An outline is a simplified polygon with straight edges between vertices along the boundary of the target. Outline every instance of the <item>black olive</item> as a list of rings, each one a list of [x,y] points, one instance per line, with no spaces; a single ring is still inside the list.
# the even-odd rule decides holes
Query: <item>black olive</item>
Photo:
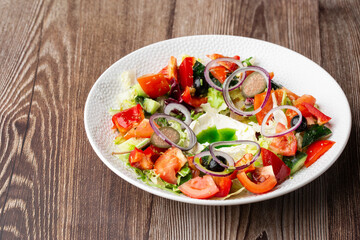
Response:
[[[224,171],[225,168],[220,165],[213,159],[211,159],[209,163],[207,168],[212,171],[216,172],[220,172]],[[217,156],[218,159],[225,164],[226,164],[226,159],[220,156]]]
[[[199,77],[195,77],[193,82],[193,86],[195,89],[195,96],[198,97],[204,96],[207,95],[208,91],[209,85],[205,79]]]
[[[306,118],[302,117],[300,126],[294,131],[299,132],[301,132],[306,130],[307,128],[307,123]],[[295,126],[298,123],[299,119],[299,115],[297,115],[293,117],[291,121],[291,127]]]

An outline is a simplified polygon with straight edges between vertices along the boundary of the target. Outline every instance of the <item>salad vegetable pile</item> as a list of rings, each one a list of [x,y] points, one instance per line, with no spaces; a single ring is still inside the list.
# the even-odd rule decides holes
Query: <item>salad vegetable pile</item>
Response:
[[[121,85],[129,88],[118,96],[118,109],[111,109],[113,128],[118,134],[114,141],[118,151],[112,153],[117,156],[136,172],[141,180],[148,184],[176,193],[199,199],[225,199],[244,192],[263,194],[273,189],[302,168],[310,166],[336,143],[325,139],[333,132],[325,125],[332,119],[320,111],[315,98],[309,94],[299,96],[274,81],[274,74],[256,65],[254,57],[241,60],[239,56],[225,57],[219,54],[207,55],[208,63],[204,64],[202,60],[189,56],[184,56],[179,66],[175,57],[171,56],[168,65],[158,72],[135,78],[134,72],[130,71],[123,72],[120,77]]]

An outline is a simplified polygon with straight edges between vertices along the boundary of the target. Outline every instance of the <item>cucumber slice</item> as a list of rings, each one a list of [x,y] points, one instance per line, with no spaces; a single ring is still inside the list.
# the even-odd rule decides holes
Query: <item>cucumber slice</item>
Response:
[[[283,161],[291,170],[291,175],[293,174],[302,168],[307,157],[307,154],[303,152],[297,151],[296,155],[294,156],[289,157],[285,156],[283,157]]]
[[[266,82],[264,78],[261,74],[257,72],[254,72],[247,76],[242,85],[241,88],[242,95],[247,98],[249,98],[253,97],[258,94],[263,92],[266,88],[267,86]]]
[[[137,84],[133,86],[133,88],[135,91],[136,95],[144,97],[149,97],[143,90],[140,85],[141,84]]]
[[[316,124],[312,126],[307,130],[306,130],[303,137],[302,148],[304,148],[308,146],[312,143],[319,139],[330,135],[332,132],[330,129],[323,125],[320,125]]]
[[[173,142],[176,144],[180,141],[180,133],[175,129],[171,127],[161,127],[159,130]],[[153,133],[153,134],[150,141],[152,145],[153,145],[160,148],[169,148],[172,146],[160,138],[157,134]]]
[[[159,109],[160,105],[160,103],[158,103],[158,102],[154,100],[149,98],[145,98],[143,104],[144,110],[147,112],[151,114],[153,114]]]
[[[122,143],[117,146],[117,151],[120,152],[124,152],[131,151],[135,149],[135,147],[138,148],[142,148],[147,145],[149,144],[150,140],[149,138],[137,138],[133,137],[135,138],[131,138],[126,141]]]

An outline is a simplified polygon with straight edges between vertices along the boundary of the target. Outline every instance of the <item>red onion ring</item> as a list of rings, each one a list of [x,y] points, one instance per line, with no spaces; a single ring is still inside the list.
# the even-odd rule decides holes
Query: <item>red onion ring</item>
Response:
[[[154,131],[155,135],[156,134],[163,140],[172,146],[174,146],[184,151],[187,151],[193,148],[197,142],[197,139],[195,134],[187,124],[186,124],[182,121],[172,116],[166,114],[156,113],[151,116],[149,120],[150,125]],[[182,127],[186,129],[188,134],[187,134],[189,138],[189,143],[188,147],[183,147],[173,142],[165,135],[159,130],[154,121],[158,118],[163,118],[175,121],[179,123]]]
[[[188,109],[184,106],[180,104],[176,103],[171,103],[167,105],[164,110],[164,113],[169,115],[173,110],[177,110],[181,112],[185,117],[184,123],[188,125],[192,122],[191,115],[191,114]]]
[[[206,65],[204,72],[204,76],[206,80],[209,84],[210,86],[219,91],[223,91],[223,88],[218,86],[211,80],[210,75],[210,68],[215,64],[221,61],[226,61],[230,62],[235,63],[241,68],[243,67],[243,65],[240,60],[238,60],[231,58],[219,58],[211,61]],[[229,89],[230,91],[235,89],[239,87],[241,82],[245,79],[246,75],[247,74],[243,74],[242,78],[243,79],[239,80],[239,83]]]
[[[221,172],[217,172],[206,169],[204,166],[203,167],[200,161],[201,158],[207,156],[211,156],[210,152],[208,151],[204,151],[194,156],[193,162],[196,168],[202,172],[213,176],[222,177],[231,175],[233,172],[234,171],[227,168],[226,168]],[[228,159],[231,159],[233,161],[231,157],[227,154],[223,152],[219,152],[216,154],[223,157],[228,161]]]
[[[223,97],[226,103],[230,110],[239,115],[246,116],[252,116],[260,112],[265,105],[269,98],[271,93],[271,81],[269,73],[264,69],[260,67],[256,66],[252,66],[248,67],[240,68],[234,71],[225,81],[223,85]],[[235,106],[231,99],[229,91],[232,91],[229,87],[231,80],[240,72],[245,72],[248,71],[254,71],[258,72],[263,76],[266,81],[267,78],[267,90],[265,98],[263,102],[259,108],[255,110],[250,112],[246,112],[242,111],[235,107]],[[240,87],[243,83],[245,79],[244,77],[237,86]]]
[[[260,155],[261,150],[260,146],[257,142],[246,140],[238,140],[234,141],[225,141],[217,142],[210,144],[209,149],[209,151],[212,157],[217,163],[223,167],[227,168],[231,170],[233,169],[237,170],[241,170],[249,166],[257,160],[257,159]],[[217,146],[226,145],[232,145],[235,144],[239,145],[244,144],[251,144],[256,146],[258,151],[257,152],[251,161],[246,164],[240,166],[234,167],[234,164],[233,166],[227,165],[221,162],[216,156],[216,155],[220,155],[217,153],[220,151],[215,151],[215,147]]]
[[[293,106],[287,105],[284,105],[277,107],[270,110],[265,116],[261,125],[261,129],[260,131],[263,136],[268,138],[279,137],[287,134],[297,129],[301,124],[301,120],[303,116],[302,117],[301,111],[297,108]],[[290,109],[296,111],[299,116],[299,120],[294,126],[289,129],[285,131],[280,133],[270,134],[266,134],[264,130],[266,122],[272,113],[277,110],[281,110],[282,109]]]

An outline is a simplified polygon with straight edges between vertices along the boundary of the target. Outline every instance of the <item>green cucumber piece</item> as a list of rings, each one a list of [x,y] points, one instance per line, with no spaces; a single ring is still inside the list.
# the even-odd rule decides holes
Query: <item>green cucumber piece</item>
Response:
[[[143,90],[140,85],[141,84],[137,84],[133,86],[133,88],[135,91],[136,95],[144,97],[149,97]]]
[[[122,143],[117,146],[117,151],[120,152],[126,152],[131,151],[135,149],[135,147],[140,149],[149,144],[150,140],[150,138],[137,138],[133,137],[135,138],[131,138],[126,141]]]
[[[149,113],[152,114],[153,114],[159,109],[160,105],[161,104],[156,101],[149,98],[145,98],[143,104],[144,110]]]
[[[304,148],[308,146],[312,143],[319,139],[327,136],[331,134],[332,132],[330,129],[323,125],[320,125],[316,124],[312,126],[307,130],[306,130],[303,137],[302,148]]]
[[[298,171],[299,170],[304,166],[304,163],[307,157],[307,154],[303,152],[297,151],[296,155],[294,156],[289,157],[285,156],[283,157],[283,161],[291,170],[291,175]]]

